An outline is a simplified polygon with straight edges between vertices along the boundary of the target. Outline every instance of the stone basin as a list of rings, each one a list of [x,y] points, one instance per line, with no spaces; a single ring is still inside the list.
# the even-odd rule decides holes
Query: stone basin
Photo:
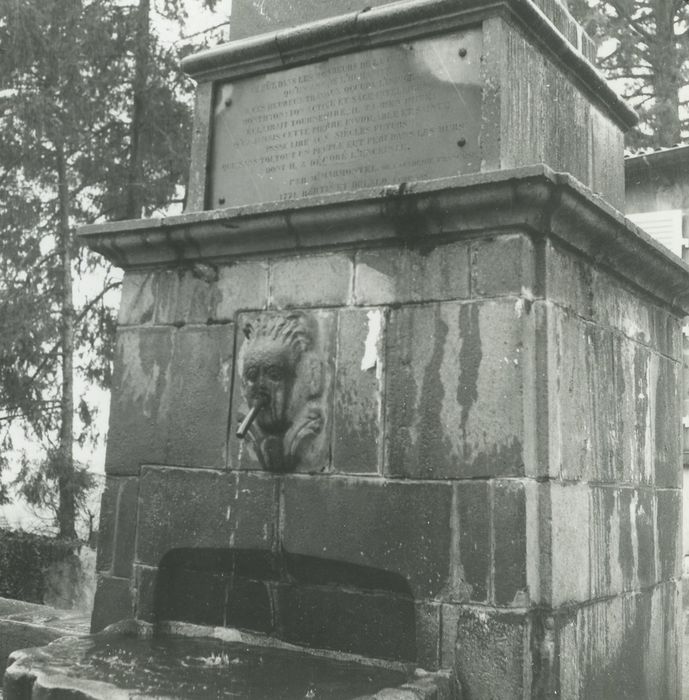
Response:
[[[316,699],[343,700],[373,698],[450,698],[449,674],[423,672],[407,664],[364,658],[348,654],[302,648],[267,637],[232,629],[221,629],[169,623],[153,631],[149,625],[128,621],[110,627],[98,634],[80,638],[63,637],[45,646],[13,652],[4,680],[5,700],[27,700],[31,698],[87,699],[202,698],[280,699],[289,700]]]

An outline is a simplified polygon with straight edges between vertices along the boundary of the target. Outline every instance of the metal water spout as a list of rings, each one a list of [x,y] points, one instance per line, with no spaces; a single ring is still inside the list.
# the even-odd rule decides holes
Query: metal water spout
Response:
[[[263,402],[257,402],[250,410],[236,431],[236,436],[240,439],[244,439],[255,419],[263,406]]]

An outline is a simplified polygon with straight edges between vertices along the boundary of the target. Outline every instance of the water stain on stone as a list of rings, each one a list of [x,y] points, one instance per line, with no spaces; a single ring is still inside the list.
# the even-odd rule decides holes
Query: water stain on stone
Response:
[[[478,382],[480,365],[482,358],[482,352],[479,321],[479,306],[475,304],[461,305],[459,312],[459,324],[461,343],[459,354],[459,377],[457,393],[457,400],[461,407],[461,426],[463,442],[464,458],[468,457],[469,449],[467,442],[467,424],[470,411],[478,397]]]
[[[434,311],[435,315],[434,342],[432,354],[424,372],[418,410],[419,419],[418,434],[418,449],[425,471],[432,471],[436,458],[448,453],[443,447],[444,440],[444,429],[442,423],[442,406],[445,392],[441,378],[441,368],[444,359],[446,339],[448,334],[448,327],[440,314],[440,308],[436,307]]]

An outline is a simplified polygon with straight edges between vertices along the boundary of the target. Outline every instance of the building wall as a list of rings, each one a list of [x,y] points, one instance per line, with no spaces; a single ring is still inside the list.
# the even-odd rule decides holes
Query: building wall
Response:
[[[682,234],[685,239],[689,238],[689,147],[685,147],[652,153],[645,157],[637,157],[627,160],[626,176],[625,213],[631,214],[672,210],[682,210]],[[689,370],[689,339],[683,331],[683,387],[682,391],[683,403],[682,411],[683,421],[683,449],[684,482],[689,487],[689,420],[689,382],[686,377]],[[683,572],[685,576],[689,574],[689,489],[685,487],[683,502]],[[684,246],[682,256],[685,262],[689,262],[689,248]]]

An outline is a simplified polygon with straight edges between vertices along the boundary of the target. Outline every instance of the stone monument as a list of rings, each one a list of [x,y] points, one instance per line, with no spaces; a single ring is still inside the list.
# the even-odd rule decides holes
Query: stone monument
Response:
[[[186,59],[183,66],[198,83],[191,171],[185,214],[168,218],[94,225],[81,230],[84,241],[125,270],[111,410],[93,631],[129,617],[159,625],[172,621],[254,630],[288,642],[450,671],[455,698],[679,698],[680,320],[688,310],[689,271],[618,213],[623,201],[623,133],[635,120],[592,66],[592,44],[558,0],[407,0],[360,9],[351,2],[292,3],[235,1],[231,42]]]

